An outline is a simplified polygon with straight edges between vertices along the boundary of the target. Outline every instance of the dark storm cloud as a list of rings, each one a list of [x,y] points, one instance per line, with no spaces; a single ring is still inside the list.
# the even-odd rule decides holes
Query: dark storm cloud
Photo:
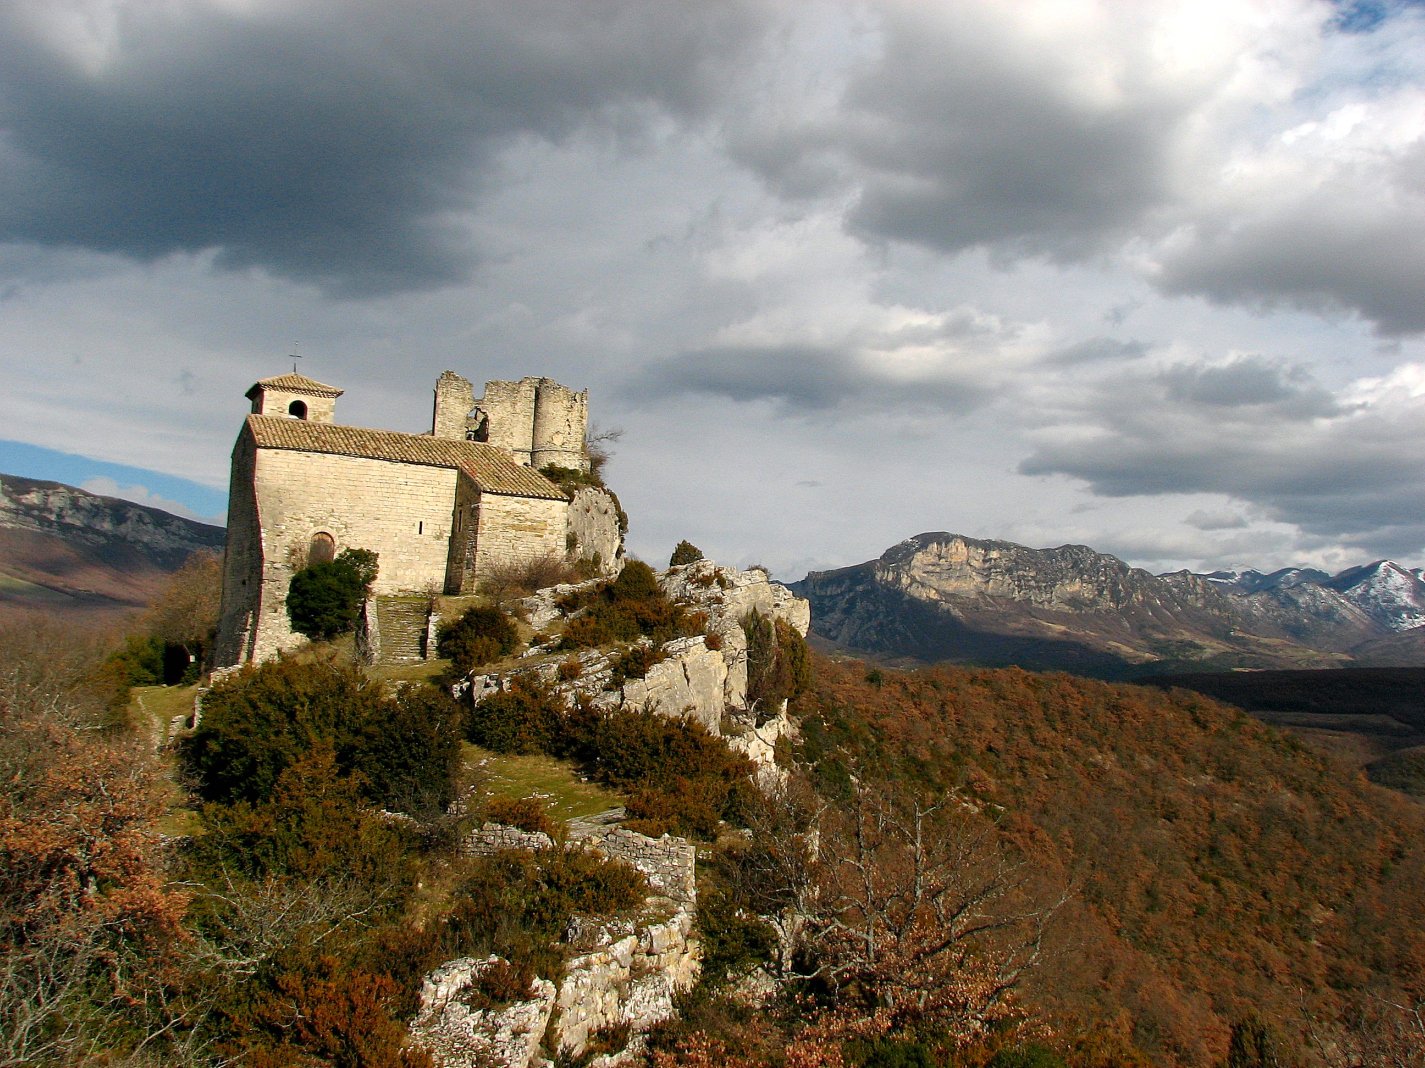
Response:
[[[1154,378],[1124,379],[1093,392],[1065,421],[1074,431],[1061,440],[1042,442],[1018,470],[1027,475],[1059,474],[1083,480],[1095,494],[1106,497],[1217,492],[1257,507],[1265,517],[1294,524],[1306,533],[1364,547],[1381,554],[1415,554],[1425,545],[1425,404],[1388,396],[1346,404],[1327,399],[1310,379],[1285,367],[1250,358],[1222,366],[1194,369],[1174,368]],[[1220,517],[1199,517],[1201,529],[1221,526]]]
[[[739,402],[772,400],[793,414],[820,414],[835,410],[851,414],[884,410],[965,412],[985,400],[988,393],[966,377],[939,372],[906,377],[883,373],[850,352],[826,348],[787,345],[762,347],[717,347],[685,352],[650,369],[633,391],[647,397],[699,394],[724,397]]]
[[[1228,510],[1213,511],[1197,509],[1183,519],[1186,524],[1199,530],[1206,531],[1236,530],[1245,529],[1250,525],[1247,519],[1239,513]]]
[[[1261,213],[1216,220],[1192,230],[1191,238],[1166,253],[1157,283],[1166,294],[1199,294],[1217,302],[1292,306],[1323,313],[1357,312],[1387,336],[1425,331],[1425,181],[1415,179],[1413,191],[1400,187],[1391,192],[1351,188],[1349,183]]]
[[[786,193],[798,195],[834,184],[832,160],[861,193],[848,221],[855,232],[872,239],[888,238],[951,252],[983,245],[1004,256],[1046,253],[1055,258],[1073,258],[1099,250],[1124,235],[1139,215],[1162,197],[1170,177],[1169,154],[1173,131],[1182,114],[1180,102],[1138,85],[1108,101],[1088,99],[1066,87],[1065,64],[1017,40],[1013,16],[1000,20],[989,6],[887,5],[877,8],[884,51],[850,83],[837,118],[734,141],[734,150]]]
[[[1100,8],[946,2],[939,5],[886,2],[870,7],[877,49],[851,70],[835,109],[729,120],[732,153],[788,198],[834,195],[848,202],[847,229],[868,242],[897,241],[949,254],[984,248],[996,265],[1040,255],[1063,265],[1128,254],[1149,279],[1169,295],[1200,295],[1222,304],[1293,307],[1331,315],[1358,314],[1387,336],[1425,331],[1425,146],[1413,117],[1419,112],[1421,8],[1392,7],[1390,16],[1347,36],[1306,5],[1205,14],[1177,55],[1181,9],[1147,4]]]
[[[476,257],[452,216],[474,204],[499,150],[521,135],[557,140],[592,121],[634,129],[650,107],[684,115],[699,112],[757,26],[739,4],[676,6],[652,0],[511,3],[449,0],[406,7],[368,0],[330,1],[235,10],[206,4],[118,6],[111,33],[86,44],[66,25],[61,39],[44,4],[6,5],[0,27],[0,240],[107,251],[144,259],[215,248],[224,266],[257,266],[341,291],[381,292],[428,287],[461,278]]]
[[[1280,362],[1247,355],[1220,365],[1201,366],[1182,364],[1167,369],[1160,377],[1166,399],[1174,404],[1218,408],[1269,407],[1280,417],[1307,418],[1335,414],[1339,408],[1331,394],[1317,385],[1307,372]]]

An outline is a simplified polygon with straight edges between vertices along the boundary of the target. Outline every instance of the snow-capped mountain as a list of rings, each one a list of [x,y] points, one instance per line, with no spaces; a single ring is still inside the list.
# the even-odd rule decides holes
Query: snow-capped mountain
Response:
[[[1408,569],[1389,560],[1381,560],[1370,564],[1348,569],[1319,584],[1326,588],[1340,592],[1345,598],[1392,631],[1403,632],[1425,624],[1425,584],[1418,569]]]
[[[1321,584],[1332,577],[1327,573],[1313,568],[1282,568],[1267,575],[1253,569],[1242,571],[1216,571],[1199,576],[1225,592],[1237,594],[1251,594],[1267,590],[1295,587],[1304,584]]]

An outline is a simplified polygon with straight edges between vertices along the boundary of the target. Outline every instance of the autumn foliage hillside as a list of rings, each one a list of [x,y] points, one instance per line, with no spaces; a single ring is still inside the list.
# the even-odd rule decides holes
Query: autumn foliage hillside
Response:
[[[1309,1048],[1337,1027],[1361,1027],[1382,1004],[1420,1004],[1425,989],[1425,809],[1329,762],[1286,735],[1203,696],[1008,670],[935,669],[905,674],[819,659],[815,694],[804,703],[802,755],[824,793],[849,795],[853,781],[884,777],[933,793],[953,788],[993,815],[1034,865],[1075,890],[1053,931],[1053,952],[1027,992],[1037,1011],[1066,1028],[1109,1027],[1162,1064],[1210,1065],[1222,1062],[1234,1024],[1265,1019],[1284,1051],[1312,1064]]]

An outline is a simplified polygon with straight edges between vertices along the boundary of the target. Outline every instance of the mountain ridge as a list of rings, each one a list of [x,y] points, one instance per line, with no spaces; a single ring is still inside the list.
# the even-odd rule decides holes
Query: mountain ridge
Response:
[[[1117,678],[1185,669],[1286,668],[1425,664],[1425,586],[1417,573],[1391,561],[1378,561],[1333,575],[1307,568],[1199,574],[1185,570],[1157,576],[1086,546],[1070,544],[1044,549],[938,531],[919,534],[890,547],[877,559],[839,569],[812,572],[791,587],[813,604],[813,634],[832,646],[883,658],[1013,665]]]
[[[38,609],[50,612],[108,615],[135,610],[148,604],[167,579],[194,551],[221,551],[226,533],[222,528],[180,517],[157,508],[97,494],[56,482],[0,473],[0,608]]]

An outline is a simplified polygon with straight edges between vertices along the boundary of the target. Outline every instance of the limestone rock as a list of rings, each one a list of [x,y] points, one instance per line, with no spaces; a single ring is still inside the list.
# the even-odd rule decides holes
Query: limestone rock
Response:
[[[652,666],[643,679],[628,679],[623,686],[623,704],[635,708],[646,708],[668,717],[686,716],[701,723],[717,735],[726,700],[727,664],[721,654],[707,648],[703,637],[696,636],[668,642],[661,648],[668,658]]]
[[[461,958],[445,963],[427,976],[422,986],[419,1011],[411,1026],[412,1040],[430,1054],[437,1068],[470,1068],[491,1063],[512,1068],[527,1068],[534,1063],[556,1002],[555,984],[540,978],[532,983],[532,998],[497,1009],[474,1009],[463,999],[481,973],[501,959],[493,956],[486,959]]]
[[[623,567],[624,541],[619,519],[619,508],[616,500],[608,490],[593,486],[584,486],[574,492],[569,508],[568,521],[572,545],[570,553],[574,558],[598,562],[600,576],[615,577]]]
[[[735,621],[752,611],[787,622],[805,636],[810,625],[810,604],[786,586],[771,581],[767,572],[759,567],[743,571],[707,560],[700,560],[687,565],[671,568],[660,575],[660,583],[667,594],[676,601],[707,612],[714,621]]]

